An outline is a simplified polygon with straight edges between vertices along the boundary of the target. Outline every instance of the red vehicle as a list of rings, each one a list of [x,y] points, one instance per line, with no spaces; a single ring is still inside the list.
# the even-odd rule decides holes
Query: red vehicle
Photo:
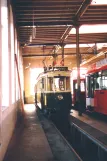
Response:
[[[97,112],[102,114],[107,115],[107,58],[104,59],[99,61],[95,63],[90,66],[90,70],[89,68],[86,76],[86,109],[93,112]]]
[[[78,109],[77,96],[77,70],[75,69],[74,68],[71,74],[71,86],[72,100],[72,105],[74,108],[75,109],[79,110]],[[82,108],[85,110],[86,106],[86,98],[85,83],[85,77],[86,69],[80,69],[80,89],[81,95],[80,93],[81,97]]]

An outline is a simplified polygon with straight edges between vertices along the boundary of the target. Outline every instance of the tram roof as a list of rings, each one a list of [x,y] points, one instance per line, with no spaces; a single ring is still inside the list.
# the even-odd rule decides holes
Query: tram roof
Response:
[[[43,72],[38,75],[37,80],[42,78],[43,77],[54,77],[59,76],[57,77],[62,76],[70,76],[71,71],[69,70],[63,70],[62,71],[63,67],[61,68],[62,67],[58,67],[62,70],[49,70]],[[66,68],[64,68],[64,69],[68,69]]]

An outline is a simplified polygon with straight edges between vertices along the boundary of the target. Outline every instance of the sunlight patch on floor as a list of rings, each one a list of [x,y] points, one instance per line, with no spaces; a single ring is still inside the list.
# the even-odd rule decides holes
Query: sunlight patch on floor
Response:
[[[24,107],[25,112],[31,113],[35,111],[35,109],[36,109],[34,104],[25,104]]]

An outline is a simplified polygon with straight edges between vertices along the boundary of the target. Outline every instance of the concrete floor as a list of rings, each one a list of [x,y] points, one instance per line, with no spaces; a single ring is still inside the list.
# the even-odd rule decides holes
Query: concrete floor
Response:
[[[27,104],[24,108],[25,108],[25,118],[23,122],[22,122],[20,127],[16,128],[10,143],[6,154],[4,160],[5,161],[52,161],[54,160],[53,157],[51,150],[48,143],[47,139],[43,130],[36,114],[36,110],[34,105]]]
[[[80,116],[78,115],[78,111],[74,110],[72,110],[72,113],[70,115],[85,123],[89,125],[98,130],[99,130],[104,133],[107,134],[107,121],[104,120],[100,117],[102,116],[97,117],[94,115],[90,115],[82,114],[82,116]]]

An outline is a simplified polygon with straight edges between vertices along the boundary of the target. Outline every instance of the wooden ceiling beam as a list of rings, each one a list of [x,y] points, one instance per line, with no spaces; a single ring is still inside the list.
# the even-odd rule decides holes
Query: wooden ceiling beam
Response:
[[[92,0],[83,0],[83,1],[75,15],[74,20],[78,21],[83,15],[89,6]]]
[[[66,24],[71,25],[74,23],[71,21],[66,21],[68,20],[60,21],[56,20],[58,21],[54,21],[50,20],[50,21],[51,22],[47,21],[42,22],[44,21],[36,22],[34,22],[34,26],[46,26],[59,25],[68,25]],[[32,26],[32,21],[26,22],[22,22],[24,21],[20,22],[17,22],[17,25],[20,26],[26,26],[24,27]]]
[[[23,57],[31,57],[44,56],[53,56],[53,54],[35,54],[37,53],[33,54],[27,53],[26,54],[22,54]],[[83,54],[88,55],[89,55],[93,54],[94,56],[93,52],[88,52],[90,53],[86,52],[82,52],[81,55],[85,55]],[[76,51],[75,53],[66,53],[63,55],[70,55],[68,56],[72,55],[76,55]],[[59,53],[56,54],[58,55],[62,55],[62,53],[57,54]]]
[[[73,24],[77,23],[75,24],[77,24],[79,19],[84,13],[90,4],[91,2],[91,0],[83,0],[83,1],[75,15],[72,21],[73,21]],[[67,38],[68,35],[70,31],[73,27],[74,26],[70,26],[70,28],[69,26],[67,30],[64,31],[66,32],[62,35],[61,39],[62,44],[64,40],[66,38]]]

